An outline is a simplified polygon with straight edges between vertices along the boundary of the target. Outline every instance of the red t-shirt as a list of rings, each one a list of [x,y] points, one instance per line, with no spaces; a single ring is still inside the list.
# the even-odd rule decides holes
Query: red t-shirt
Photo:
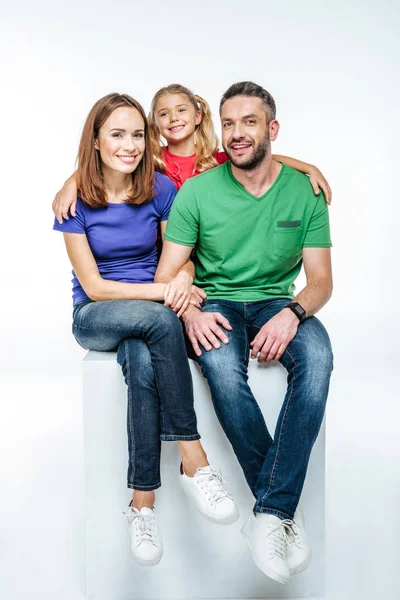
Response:
[[[162,150],[162,156],[166,166],[166,170],[165,175],[171,179],[176,186],[178,190],[188,178],[199,174],[199,171],[194,171],[195,154],[188,156],[179,156],[171,154],[165,146]],[[215,152],[214,157],[219,164],[222,164],[228,160],[227,155],[223,152]]]

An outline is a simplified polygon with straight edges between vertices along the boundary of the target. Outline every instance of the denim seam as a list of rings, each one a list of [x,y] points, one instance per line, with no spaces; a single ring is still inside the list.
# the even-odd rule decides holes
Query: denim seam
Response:
[[[293,518],[288,515],[288,514],[283,512],[279,510],[261,506],[258,510],[253,511],[256,512],[264,514],[271,514],[282,517],[283,519],[287,519],[291,520]]]
[[[274,464],[272,468],[270,480],[268,489],[264,495],[261,500],[261,506],[263,503],[265,498],[270,491],[273,485],[278,462],[279,453],[281,438],[285,424],[286,417],[292,397],[294,385],[294,383],[296,376],[296,363],[293,357],[288,349],[285,349],[288,353],[294,364],[294,373],[293,378],[291,384],[291,388],[290,395],[288,399],[286,407],[282,420],[281,427],[279,433],[277,448]]]
[[[161,434],[160,436],[160,440],[163,441],[177,441],[192,440],[196,440],[200,439],[200,434],[196,434],[191,436],[184,436],[172,434]]]
[[[135,476],[136,470],[135,459],[136,455],[134,430],[133,419],[133,401],[131,381],[130,371],[129,354],[129,348],[127,340],[125,340],[124,344],[126,359],[127,380],[128,392],[128,398],[129,406],[128,410],[129,416],[129,427],[131,439],[131,456],[129,457],[131,465],[132,471],[129,476],[133,479]]]
[[[160,487],[161,486],[161,482],[160,481],[156,484],[146,486],[144,485],[137,485],[133,483],[128,482],[127,486],[129,489],[133,489],[139,491],[143,491],[150,490],[148,491],[154,490]]]

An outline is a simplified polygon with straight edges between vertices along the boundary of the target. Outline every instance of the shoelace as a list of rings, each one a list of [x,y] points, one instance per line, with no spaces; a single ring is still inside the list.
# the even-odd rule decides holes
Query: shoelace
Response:
[[[158,547],[158,544],[154,524],[155,526],[155,520],[154,515],[143,515],[140,511],[135,508],[131,507],[129,512],[124,513],[128,519],[131,523],[135,522],[135,534],[138,547],[143,542],[147,541],[154,545]]]
[[[293,524],[293,520],[286,519],[282,520],[278,524],[267,532],[266,536],[269,540],[269,551],[271,556],[277,556],[282,559],[286,558],[285,557],[285,547],[288,542],[287,528],[290,528]]]
[[[224,480],[220,471],[212,467],[206,467],[197,469],[196,478],[199,483],[200,488],[206,491],[208,497],[212,504],[216,504],[228,498],[232,500],[232,496],[224,489],[223,484]]]
[[[299,529],[297,525],[294,521],[290,520],[286,520],[285,525],[285,530],[288,544],[292,544],[296,545],[300,547]]]

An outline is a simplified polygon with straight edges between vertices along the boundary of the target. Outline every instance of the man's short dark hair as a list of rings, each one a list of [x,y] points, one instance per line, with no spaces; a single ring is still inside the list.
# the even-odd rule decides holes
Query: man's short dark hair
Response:
[[[276,118],[276,104],[271,94],[256,83],[248,81],[233,83],[223,95],[220,102],[219,111],[221,113],[222,106],[227,100],[236,96],[252,96],[260,98],[265,106],[267,114],[269,118],[266,120],[270,121]]]

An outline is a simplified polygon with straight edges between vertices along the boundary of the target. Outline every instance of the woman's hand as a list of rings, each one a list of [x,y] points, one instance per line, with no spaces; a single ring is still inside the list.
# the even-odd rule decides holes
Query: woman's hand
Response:
[[[314,166],[312,166],[309,171],[309,177],[313,190],[315,194],[319,194],[321,190],[323,191],[327,204],[330,205],[332,200],[332,192],[330,187],[326,179],[318,168]]]
[[[76,216],[77,190],[76,179],[71,178],[66,181],[63,187],[56,195],[52,204],[52,208],[55,215],[60,224],[64,221],[62,219],[69,220],[68,212],[69,210],[72,216]]]
[[[203,302],[207,297],[206,293],[201,289],[194,285],[192,285],[192,290],[190,300],[190,304],[200,309]]]
[[[166,285],[164,293],[164,304],[176,312],[179,318],[185,311],[188,306],[191,299],[193,278],[185,271],[180,271],[177,276]]]

